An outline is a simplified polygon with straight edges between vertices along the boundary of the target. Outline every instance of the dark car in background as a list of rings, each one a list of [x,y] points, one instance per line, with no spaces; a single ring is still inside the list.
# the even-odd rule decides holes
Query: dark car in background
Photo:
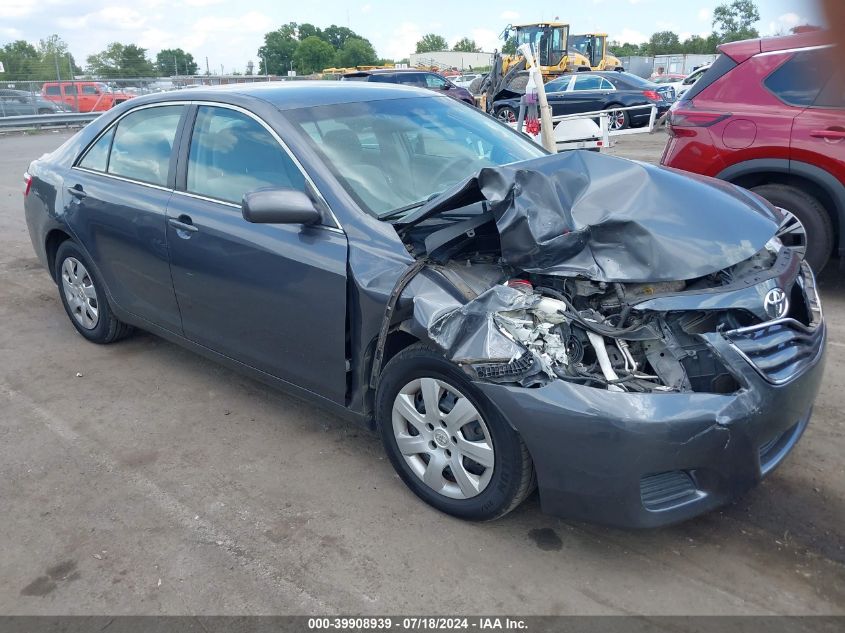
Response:
[[[393,83],[428,89],[439,92],[457,100],[475,106],[475,100],[470,91],[465,88],[457,86],[448,79],[438,73],[414,69],[375,69],[370,70],[351,72],[343,75],[342,81],[365,81],[381,83]]]
[[[722,179],[750,189],[784,211],[786,216],[780,238],[790,246],[806,251],[806,260],[819,272],[834,252],[845,256],[845,83],[832,35],[824,30],[723,44],[720,57],[672,108],[666,122],[669,139],[660,162],[664,165]]]
[[[650,108],[644,107],[640,110],[620,110],[616,108],[635,106],[656,106],[658,117],[667,112],[674,100],[674,91],[671,87],[659,85],[626,72],[608,71],[604,72],[583,72],[564,75],[545,84],[545,91],[554,116],[600,111],[610,111],[609,129],[616,130],[646,125],[650,118]],[[509,98],[497,100],[493,106],[493,114],[506,122],[516,122],[519,110],[520,96],[516,95]]]
[[[52,114],[62,112],[68,112],[72,110],[66,106],[49,101],[43,98],[40,94],[14,89],[4,88],[0,90],[0,116],[4,117],[9,116],[16,116],[38,114]]]
[[[781,217],[766,201],[728,183],[592,152],[551,153],[487,115],[431,91],[387,84],[293,81],[228,86],[138,97],[105,113],[56,150],[30,163],[23,201],[33,248],[53,278],[71,325],[91,343],[112,343],[140,327],[377,430],[396,472],[417,496],[441,511],[472,520],[493,519],[514,509],[537,486],[546,513],[642,528],[681,521],[728,502],[758,482],[784,460],[803,434],[822,378],[826,332],[812,270],[775,237]]]

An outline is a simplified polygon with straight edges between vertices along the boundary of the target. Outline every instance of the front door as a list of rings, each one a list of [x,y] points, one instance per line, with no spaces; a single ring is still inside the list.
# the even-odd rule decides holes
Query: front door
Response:
[[[180,169],[181,181],[168,209],[168,245],[173,279],[186,338],[285,381],[344,404],[346,390],[346,236],[328,219],[324,226],[252,224],[243,219],[239,203],[245,193],[264,187],[309,189],[302,172],[266,126],[242,111],[216,106],[198,106],[191,139],[182,140],[187,149],[186,169]]]
[[[76,217],[69,224],[74,227],[80,241],[94,260],[114,301],[122,308],[150,322],[177,333],[181,331],[181,324],[170,275],[166,238],[166,208],[172,193],[170,185],[175,174],[175,158],[172,151],[180,122],[187,108],[181,105],[163,105],[138,109],[126,115],[110,128],[91,146],[66,178],[64,195],[66,212]]]

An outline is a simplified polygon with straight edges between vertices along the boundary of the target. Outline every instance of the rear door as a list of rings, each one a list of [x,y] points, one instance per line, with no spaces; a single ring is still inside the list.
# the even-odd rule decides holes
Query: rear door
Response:
[[[793,119],[790,148],[790,159],[815,165],[842,179],[845,174],[845,80],[840,73],[829,71],[832,67],[828,65],[830,49],[817,49],[796,54],[796,58],[800,55],[806,59],[786,62],[801,65],[795,71],[794,85],[787,98],[808,104],[806,109]],[[805,83],[802,78],[810,78]]]
[[[171,280],[165,231],[167,204],[171,196],[176,163],[173,146],[187,106],[162,104],[134,109],[105,131],[86,151],[66,176],[64,196],[69,225],[98,267],[113,299],[120,307],[147,321],[176,333],[181,332],[181,323]]]
[[[245,193],[264,187],[291,188],[315,194],[312,186],[274,132],[258,118],[242,110],[219,106],[199,105],[190,138],[183,139],[177,191],[168,208],[167,244],[170,253],[172,274],[186,338],[264,372],[343,404],[346,391],[346,236],[329,216],[322,225],[278,225],[249,223],[242,218],[240,203]]]

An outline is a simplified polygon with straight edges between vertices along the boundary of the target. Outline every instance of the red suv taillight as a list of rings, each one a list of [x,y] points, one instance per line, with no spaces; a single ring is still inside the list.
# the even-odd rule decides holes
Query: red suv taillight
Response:
[[[667,131],[674,136],[695,136],[695,131],[688,128],[694,128],[709,127],[730,117],[731,113],[718,112],[689,109],[671,109],[667,119]]]
[[[24,197],[28,196],[31,189],[32,183],[32,178],[29,173],[25,173],[24,176],[25,186],[24,193]]]

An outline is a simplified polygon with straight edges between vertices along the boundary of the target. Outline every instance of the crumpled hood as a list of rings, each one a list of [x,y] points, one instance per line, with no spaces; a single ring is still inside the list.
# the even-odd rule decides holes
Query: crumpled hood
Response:
[[[780,218],[775,210],[758,197],[722,181],[587,151],[572,151],[499,167],[483,168],[475,175],[404,219],[401,225],[412,225],[435,214],[485,201],[494,217],[501,241],[503,262],[526,272],[584,276],[597,281],[644,282],[686,280],[700,277],[737,264],[757,253],[776,232]]]

